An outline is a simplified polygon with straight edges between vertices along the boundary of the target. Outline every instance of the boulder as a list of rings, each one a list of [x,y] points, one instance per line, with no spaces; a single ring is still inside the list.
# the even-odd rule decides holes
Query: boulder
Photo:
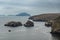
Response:
[[[9,22],[3,26],[8,26],[13,27],[22,26],[22,23],[20,22],[16,22],[13,21]]]
[[[8,30],[8,32],[11,32],[11,30]]]
[[[31,21],[27,21],[24,25],[26,27],[33,27],[34,25],[35,24]]]
[[[51,22],[47,22],[46,21],[45,26],[49,27],[53,25],[52,24]]]

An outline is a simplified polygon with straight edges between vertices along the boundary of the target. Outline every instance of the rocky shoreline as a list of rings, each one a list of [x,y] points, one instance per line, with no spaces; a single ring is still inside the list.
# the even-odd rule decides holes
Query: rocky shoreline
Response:
[[[38,21],[39,23],[39,21],[43,22],[47,22],[48,24],[45,23],[45,26],[51,26],[51,33],[54,34],[60,34],[60,13],[52,13],[48,14],[45,14],[37,15],[29,17],[29,19],[33,20],[34,21]]]
[[[45,22],[49,20],[52,20],[58,17],[59,15],[60,17],[60,13],[45,13],[47,14],[42,14],[29,17],[29,19],[33,20],[34,21],[40,21],[43,22],[41,21]]]

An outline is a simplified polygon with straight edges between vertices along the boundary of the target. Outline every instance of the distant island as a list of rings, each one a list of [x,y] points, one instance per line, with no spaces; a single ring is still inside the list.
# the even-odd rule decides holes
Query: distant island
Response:
[[[32,16],[30,14],[23,12],[24,13],[20,13],[15,16]]]
[[[20,13],[12,15],[13,14],[9,15],[0,15],[1,16],[31,16],[31,15],[25,12],[21,12],[23,13]]]
[[[44,13],[46,14],[42,14],[29,17],[29,19],[33,20],[34,21],[45,21],[52,20],[58,17],[59,15],[60,17],[60,13]]]

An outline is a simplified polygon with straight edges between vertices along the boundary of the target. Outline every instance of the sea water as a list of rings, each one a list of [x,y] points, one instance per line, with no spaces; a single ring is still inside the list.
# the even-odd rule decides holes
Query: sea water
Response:
[[[8,22],[13,21],[17,21],[18,23],[18,21],[22,23],[23,24],[25,24],[27,21],[29,17],[27,16],[0,16],[0,40],[60,40],[58,37],[53,36],[50,34],[51,30],[51,28],[45,27],[45,22],[34,22],[34,27],[28,27],[30,28],[22,26],[16,27],[12,28],[14,27],[8,27],[3,25],[6,24]],[[8,30],[11,30],[11,32],[8,32]]]

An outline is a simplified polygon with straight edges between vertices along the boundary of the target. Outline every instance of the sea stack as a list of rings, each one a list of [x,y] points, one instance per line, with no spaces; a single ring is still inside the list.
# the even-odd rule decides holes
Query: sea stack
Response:
[[[12,22],[9,22],[3,26],[15,27],[22,26],[22,23],[20,22],[10,21]]]
[[[33,27],[34,25],[35,24],[31,21],[29,20],[23,25],[26,27]]]

